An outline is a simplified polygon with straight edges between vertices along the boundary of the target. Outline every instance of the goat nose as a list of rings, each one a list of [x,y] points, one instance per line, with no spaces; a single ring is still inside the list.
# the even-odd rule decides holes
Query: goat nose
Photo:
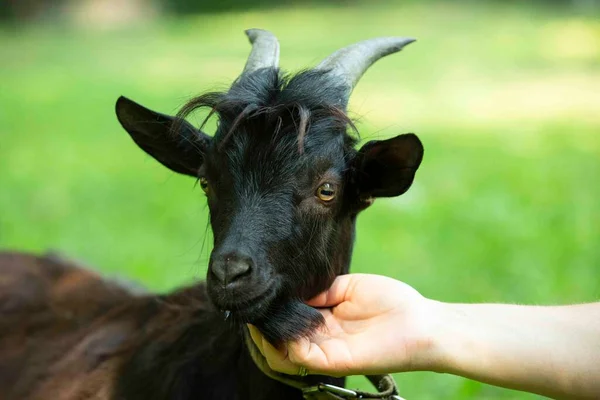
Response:
[[[249,274],[252,268],[252,262],[251,258],[238,255],[228,255],[226,256],[217,257],[212,264],[211,270],[217,279],[225,286],[227,286],[241,279]]]

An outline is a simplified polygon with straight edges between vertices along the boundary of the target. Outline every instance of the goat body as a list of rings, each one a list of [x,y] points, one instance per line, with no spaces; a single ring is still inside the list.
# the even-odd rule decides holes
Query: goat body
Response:
[[[245,346],[242,326],[226,320],[221,312],[213,308],[208,300],[204,283],[181,289],[167,295],[137,295],[121,285],[104,279],[92,271],[51,255],[41,257],[19,253],[0,253],[0,400],[52,400],[253,399],[302,399],[300,392],[267,377],[255,366]],[[309,377],[314,380],[340,384],[340,379]]]

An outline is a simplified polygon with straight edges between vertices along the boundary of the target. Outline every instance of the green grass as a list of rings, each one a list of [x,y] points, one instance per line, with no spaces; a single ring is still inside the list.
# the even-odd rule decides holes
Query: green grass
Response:
[[[408,282],[427,296],[444,301],[554,304],[597,300],[600,296],[600,101],[600,22],[596,19],[557,10],[508,5],[409,3],[405,5],[344,6],[208,15],[154,23],[111,32],[77,31],[52,26],[0,31],[0,247],[39,251],[54,248],[86,261],[107,273],[138,279],[152,289],[163,291],[204,276],[211,242],[203,196],[192,180],[170,173],[139,150],[117,124],[112,107],[121,93],[163,112],[174,112],[187,98],[201,91],[225,87],[241,70],[249,48],[242,29],[261,26],[277,32],[282,44],[282,67],[290,69],[309,67],[342,45],[373,36],[397,34],[415,36],[420,40],[397,55],[384,59],[370,70],[354,93],[351,105],[365,140],[413,130],[421,136],[427,152],[411,192],[395,200],[380,200],[360,217],[353,270],[385,274]],[[409,399],[532,399],[537,397],[496,388],[457,377],[422,372],[398,375],[402,394]],[[350,385],[367,386],[357,378]]]

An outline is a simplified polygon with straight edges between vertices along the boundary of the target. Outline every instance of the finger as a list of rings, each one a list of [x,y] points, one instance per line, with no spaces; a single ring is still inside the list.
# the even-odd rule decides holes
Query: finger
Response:
[[[302,366],[306,368],[311,373],[326,370],[326,358],[317,344],[307,339],[302,339],[297,341],[288,343],[287,345],[288,351],[288,359],[293,365]]]
[[[299,371],[299,367],[290,361],[288,357],[287,346],[283,346],[283,350],[279,350],[276,348],[263,338],[263,345],[264,355],[268,363],[270,368],[276,371],[284,373],[290,375],[297,375]]]
[[[292,363],[287,356],[287,349],[284,345],[283,350],[280,350],[271,345],[255,326],[247,324],[251,337],[253,341],[261,353],[265,358],[271,369],[291,375],[295,375],[299,372],[300,368]]]
[[[316,307],[332,307],[337,305],[346,300],[350,292],[350,289],[360,274],[349,274],[347,275],[342,275],[337,277],[329,289],[321,293],[307,302],[307,304]]]
[[[260,332],[254,325],[248,324],[247,324],[251,337],[253,341],[259,350],[262,355],[264,356],[263,344],[263,340],[264,338],[262,334]]]
[[[352,359],[352,357],[345,345],[340,341],[333,340],[325,336],[321,336],[306,343],[296,342],[290,343],[288,349],[288,357],[294,364],[303,366],[313,374],[320,374],[338,377],[352,375],[356,370],[356,366]]]

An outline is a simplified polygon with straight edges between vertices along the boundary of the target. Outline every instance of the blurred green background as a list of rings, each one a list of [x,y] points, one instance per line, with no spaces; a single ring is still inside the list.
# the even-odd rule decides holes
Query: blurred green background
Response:
[[[52,248],[83,260],[110,275],[138,280],[153,290],[165,291],[204,276],[211,242],[204,196],[192,179],[175,175],[145,155],[119,126],[113,112],[115,100],[121,93],[161,112],[174,113],[188,98],[206,90],[224,88],[240,73],[250,48],[242,30],[256,26],[274,31],[281,41],[281,67],[292,70],[309,67],[343,45],[379,35],[415,36],[418,42],[374,65],[361,81],[352,98],[351,112],[358,120],[363,139],[381,138],[409,131],[418,133],[427,151],[413,188],[399,199],[380,200],[360,217],[353,271],[381,273],[407,282],[429,297],[445,301],[553,304],[599,300],[600,296],[600,16],[598,1],[510,2],[369,1],[311,2],[208,2],[172,1],[165,6],[141,0],[90,0],[54,2],[29,0],[4,3],[0,9],[4,20],[0,28],[0,247],[36,251]],[[423,372],[398,375],[399,384],[406,399],[533,399],[539,397],[501,389],[452,376]],[[357,377],[349,385],[369,387]]]

